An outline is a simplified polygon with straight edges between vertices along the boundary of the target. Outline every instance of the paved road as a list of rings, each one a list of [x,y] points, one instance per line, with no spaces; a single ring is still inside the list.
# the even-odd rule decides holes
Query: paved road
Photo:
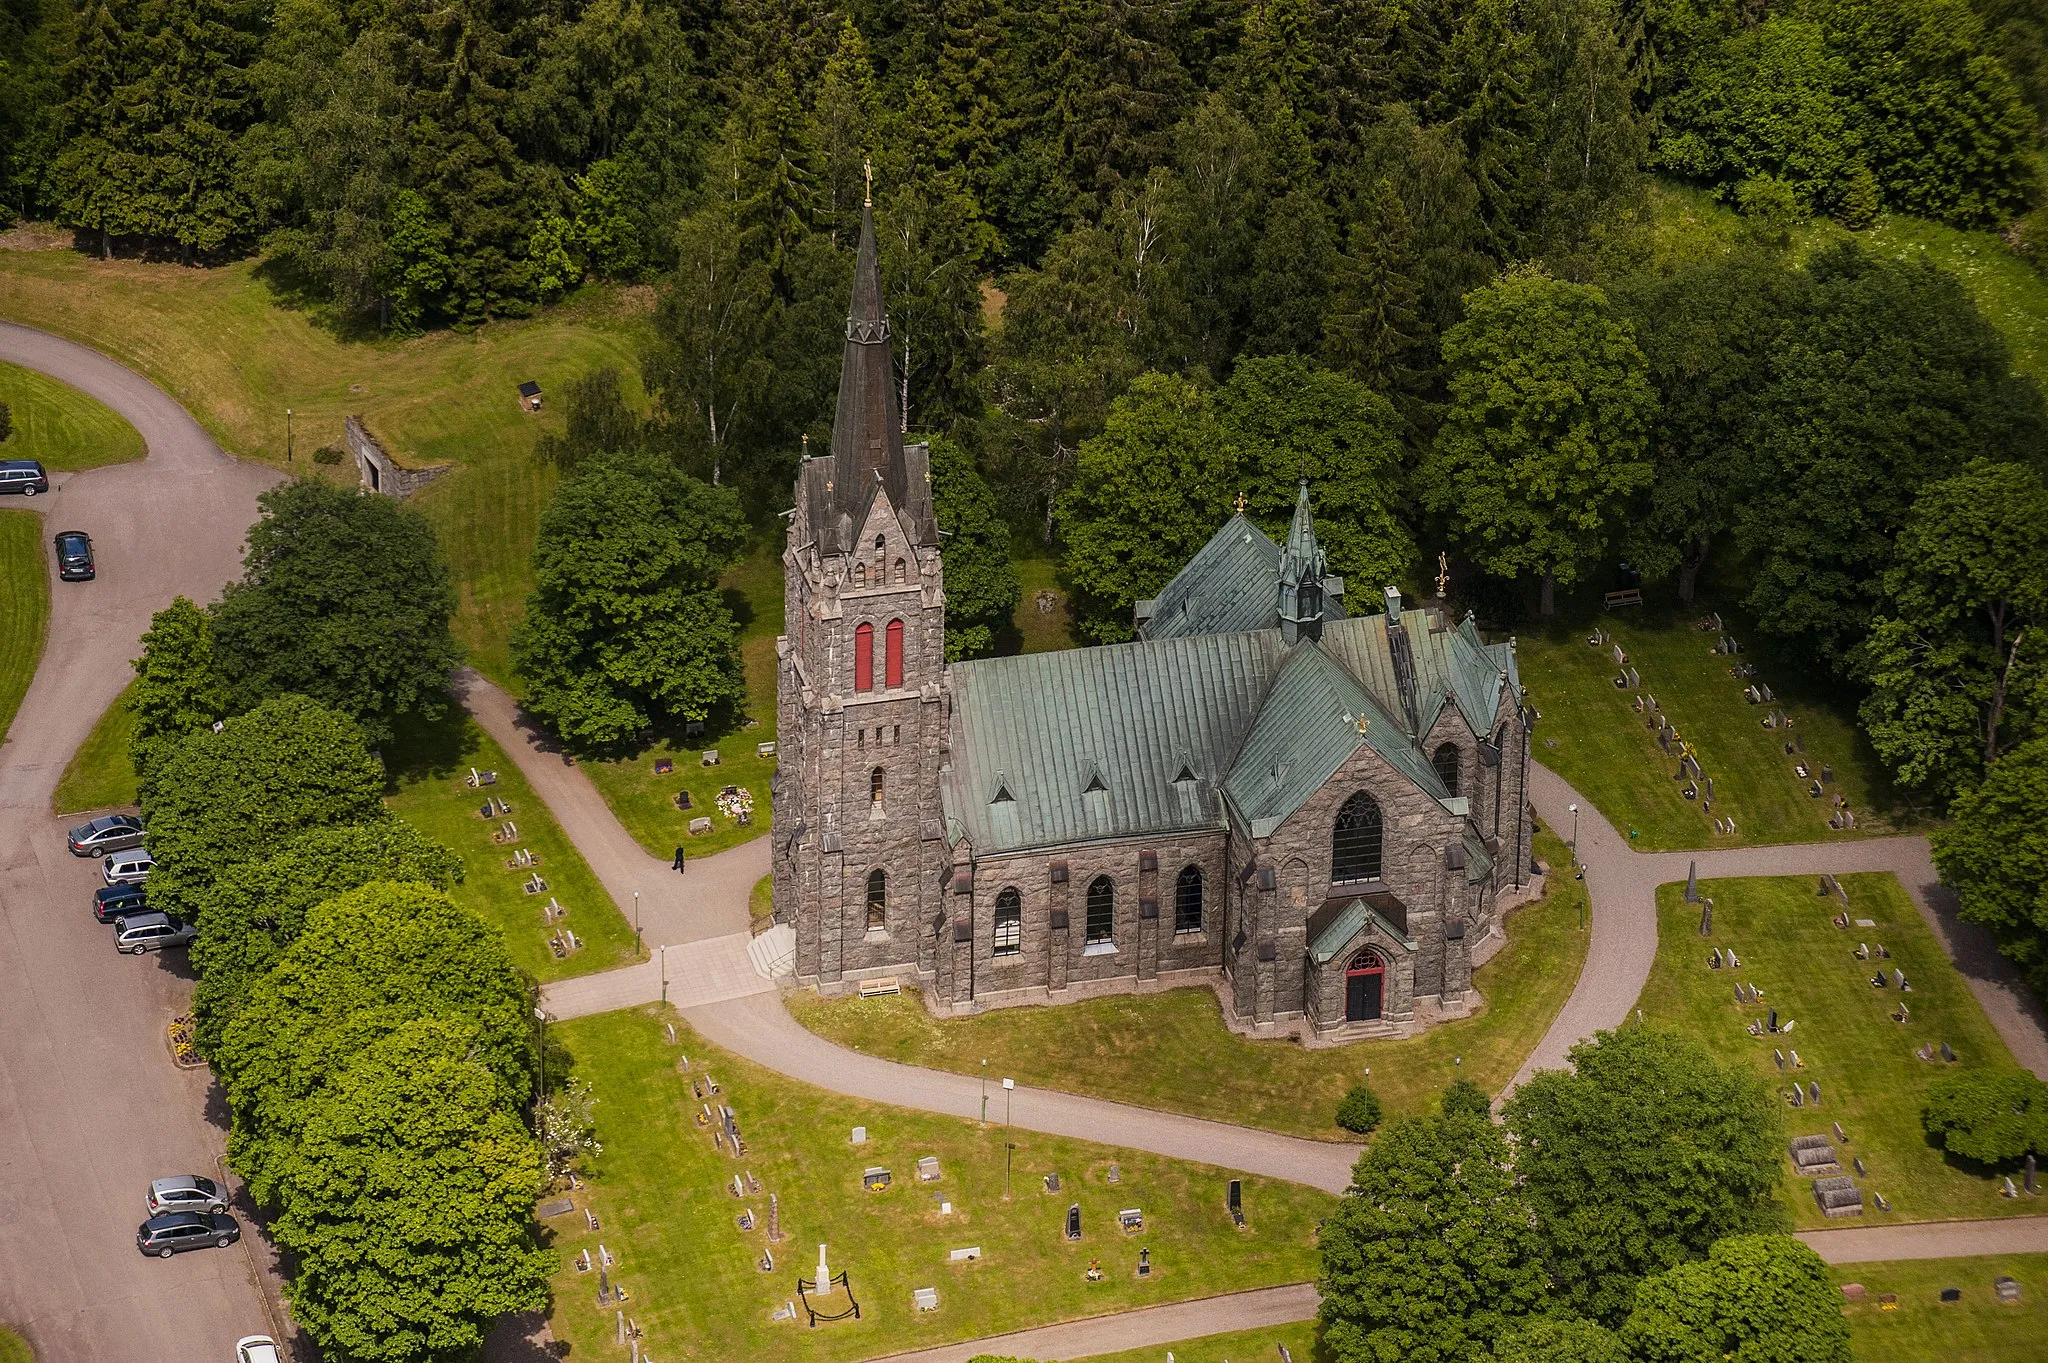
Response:
[[[241,533],[256,517],[255,495],[277,478],[271,470],[229,459],[174,401],[136,374],[81,346],[0,322],[0,359],[46,372],[91,394],[125,416],[147,441],[146,461],[54,477],[50,496],[8,502],[43,513],[48,530],[81,528],[93,536],[101,574],[89,585],[51,582],[52,610],[44,659],[0,752],[0,1316],[27,1336],[42,1363],[219,1360],[239,1335],[271,1329],[259,1277],[267,1257],[257,1236],[243,1249],[197,1251],[167,1262],[142,1259],[132,1244],[150,1177],[216,1170],[225,1137],[206,1072],[179,1072],[169,1062],[162,1029],[191,993],[181,959],[119,957],[86,908],[95,867],[67,855],[49,800],[72,753],[125,684],[149,615],[179,593],[208,600],[238,571]]]
[[[1314,1319],[1318,1300],[1313,1284],[1301,1283],[1135,1310],[924,1350],[889,1355],[872,1363],[960,1363],[981,1354],[1051,1361],[1073,1359],[1137,1348],[1169,1345],[1201,1336]]]

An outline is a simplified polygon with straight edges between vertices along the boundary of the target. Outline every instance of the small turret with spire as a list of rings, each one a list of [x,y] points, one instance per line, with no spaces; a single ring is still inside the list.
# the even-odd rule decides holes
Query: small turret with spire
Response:
[[[1290,646],[1304,639],[1320,640],[1325,612],[1327,560],[1315,537],[1307,480],[1300,482],[1294,513],[1280,558],[1279,617],[1284,639]]]

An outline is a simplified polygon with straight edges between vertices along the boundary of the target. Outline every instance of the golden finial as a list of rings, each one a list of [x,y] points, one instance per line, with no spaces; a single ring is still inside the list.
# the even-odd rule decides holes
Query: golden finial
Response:
[[[1369,719],[1361,714],[1356,721],[1356,727],[1358,734],[1363,738],[1366,734],[1370,723]]]
[[[1436,579],[1437,595],[1440,600],[1446,596],[1450,576],[1448,571],[1447,554],[1440,550],[1439,559],[1439,572]]]
[[[866,186],[864,200],[864,207],[872,208],[872,187],[873,177],[871,160],[864,158],[864,174]]]
[[[1247,498],[1243,491],[1240,491],[1235,500],[1234,506],[1237,513],[1242,514],[1247,506]]]

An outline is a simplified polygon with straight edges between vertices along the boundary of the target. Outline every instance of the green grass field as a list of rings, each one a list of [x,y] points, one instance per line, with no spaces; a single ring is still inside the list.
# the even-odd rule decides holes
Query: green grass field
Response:
[[[15,433],[5,444],[0,444],[0,458],[38,460],[51,471],[77,471],[138,459],[145,453],[142,438],[125,419],[92,398],[42,373],[10,364],[0,363],[0,400],[9,404]]]
[[[643,1350],[655,1357],[716,1357],[754,1361],[859,1359],[1140,1306],[1307,1279],[1315,1274],[1312,1228],[1334,1199],[1299,1185],[1245,1177],[1246,1233],[1234,1230],[1224,1207],[1228,1172],[1115,1148],[863,1103],[801,1085],[713,1049],[678,1022],[679,1046],[665,1042],[657,1008],[583,1018],[551,1028],[550,1043],[573,1055],[573,1073],[593,1085],[602,1151],[575,1214],[546,1222],[562,1260],[551,1326],[575,1357],[612,1350],[616,1318],[596,1304],[597,1276],[574,1271],[575,1256],[602,1243],[618,1260],[610,1275],[629,1289],[628,1313],[644,1327]],[[820,1241],[828,1245],[831,1272],[848,1271],[863,1316],[810,1329],[804,1321],[770,1322],[772,1308],[796,1297],[795,1278],[813,1274]],[[740,1160],[714,1150],[689,1084],[708,1072],[723,1088],[716,1101],[732,1108],[748,1148]],[[760,1272],[769,1192],[779,1195],[781,1231],[773,1273]],[[1060,1227],[1069,1203],[1081,1205],[1083,1240],[1067,1243]],[[1117,1229],[1116,1212],[1134,1206],[1144,1213],[1143,1233],[1127,1237]],[[864,1169],[886,1166],[894,1181],[880,1194],[862,1188]],[[936,1312],[914,1311],[911,1290],[929,1285],[939,1292]],[[915,1163],[927,1154],[940,1160],[941,1179],[921,1185]],[[748,1170],[763,1189],[736,1200],[727,1185]],[[1134,1275],[1139,1247],[1149,1248],[1156,1271],[1144,1281]],[[953,1263],[948,1251],[979,1245],[979,1261]],[[750,1207],[762,1229],[742,1233],[735,1219]],[[579,1209],[595,1208],[603,1229],[587,1231]],[[1084,1281],[1090,1260],[1101,1261],[1103,1281]],[[854,1125],[867,1127],[867,1144],[846,1143]],[[1060,1174],[1060,1192],[1042,1191],[1047,1172]],[[1122,1167],[1119,1185],[1106,1183],[1112,1160]]]
[[[408,340],[344,341],[320,316],[274,290],[254,260],[208,270],[121,260],[104,262],[70,251],[0,252],[0,316],[80,340],[143,372],[186,405],[223,447],[236,454],[284,465],[290,407],[296,470],[311,472],[314,449],[341,442],[343,417],[357,412],[404,463],[425,465],[451,460],[461,467],[423,490],[412,502],[436,524],[460,591],[456,630],[476,667],[502,684],[510,683],[508,632],[524,606],[537,523],[556,482],[554,472],[530,458],[535,435],[562,420],[558,407],[534,416],[518,409],[515,384],[531,378],[557,396],[570,378],[607,364],[619,367],[638,402],[636,357],[650,298],[647,290],[586,290],[536,320],[495,322],[471,334],[440,333]],[[326,470],[326,476],[354,479],[352,464]]]
[[[49,611],[49,582],[44,560],[42,517],[32,511],[0,511],[0,742],[4,739],[37,668],[47,627]]]
[[[1836,1283],[1862,1283],[1868,1294],[1863,1302],[1845,1304],[1855,1359],[1869,1363],[2033,1363],[2048,1354],[2048,1254],[2025,1254],[1931,1261],[1923,1260],[1836,1266],[1829,1271]],[[2022,1285],[2018,1303],[2000,1303],[1992,1285],[1998,1276],[2012,1276]],[[1960,1301],[1941,1303],[1940,1290],[1952,1286],[1961,1289]],[[1886,1311],[1877,1299],[1884,1293],[1897,1293],[1897,1306]]]
[[[33,1363],[33,1353],[25,1341],[4,1326],[0,1326],[0,1363]]]
[[[126,703],[134,688],[132,681],[102,716],[71,759],[53,795],[54,812],[65,813],[134,805],[138,798],[136,777],[128,754],[136,722]]]
[[[985,1056],[993,1072],[1021,1082],[1318,1139],[1356,1140],[1333,1124],[1335,1106],[1350,1086],[1364,1078],[1382,1098],[1388,1119],[1427,1109],[1453,1079],[1466,1078],[1493,1092],[1505,1085],[1563,1004],[1578,977],[1587,939],[1579,929],[1583,884],[1558,876],[1544,901],[1514,911],[1507,920],[1510,942],[1474,976],[1487,1005],[1471,1019],[1437,1025],[1418,1037],[1309,1049],[1289,1039],[1253,1040],[1228,1031],[1215,993],[1205,987],[1094,999],[1057,1006],[998,1009],[978,1016],[939,1020],[912,994],[874,999],[826,998],[802,992],[788,996],[791,1013],[804,1025],[838,1043],[888,1059],[964,1073],[979,1073]],[[1545,834],[1538,838],[1538,854],[1555,867],[1569,863],[1565,845]]]
[[[1297,1363],[1316,1363],[1316,1327],[1311,1321],[1286,1325],[1236,1331],[1176,1342],[1170,1348],[1176,1363],[1281,1363],[1280,1345],[1288,1347]],[[1085,1363],[1163,1363],[1168,1346],[1154,1346],[1088,1357]]]
[[[1832,840],[1894,832],[1912,820],[1893,794],[1880,763],[1826,684],[1808,679],[1728,606],[1704,601],[1688,612],[1657,592],[1640,611],[1600,612],[1597,593],[1561,604],[1557,620],[1516,636],[1521,676],[1541,717],[1532,734],[1534,756],[1567,780],[1643,850]],[[1661,750],[1647,715],[1632,710],[1633,694],[1611,684],[1618,669],[1609,650],[1586,644],[1595,629],[1605,629],[1627,655],[1643,683],[1715,782],[1713,814],[1736,819],[1736,836],[1718,835],[1700,800],[1684,800],[1675,756]],[[1777,699],[1773,705],[1750,705],[1743,693],[1749,681],[1729,675],[1737,660],[1711,653],[1718,635],[1694,629],[1694,621],[1715,609]],[[1812,798],[1794,770],[1800,761],[1817,775],[1823,763],[1833,766],[1836,784],[1858,819],[1856,831],[1828,830],[1832,798]],[[1761,720],[1775,707],[1794,720],[1791,730],[1766,729]],[[1796,735],[1805,753],[1788,755],[1782,750]]]
[[[1846,1171],[1852,1156],[1866,1161],[1866,1213],[1856,1220],[1827,1222],[1816,1207],[1808,1180],[1788,1176],[1783,1193],[1799,1227],[1998,1217],[2038,1210],[2000,1196],[1996,1176],[1952,1162],[1926,1139],[1920,1122],[1924,1093],[1946,1066],[1916,1059],[1917,1047],[1948,1042],[1964,1065],[2012,1068],[2014,1060],[1895,878],[1886,873],[1842,877],[1852,917],[1872,919],[1877,926],[1837,929],[1830,921],[1841,905],[1818,897],[1813,878],[1756,878],[1702,882],[1701,894],[1715,901],[1712,940],[1698,937],[1699,909],[1683,903],[1683,886],[1667,885],[1659,890],[1659,954],[1638,1005],[1650,1023],[1679,1027],[1728,1062],[1750,1065],[1787,1099],[1792,1072],[1779,1072],[1773,1050],[1796,1051],[1805,1067],[1795,1077],[1821,1085],[1821,1107],[1784,1110],[1785,1135],[1828,1134],[1838,1121],[1850,1140],[1836,1148]],[[1789,1035],[1751,1037],[1745,1027],[1772,1009],[1796,1025]],[[1873,988],[1868,982],[1879,966],[1902,969],[1913,992]],[[1707,956],[1714,946],[1735,950],[1742,964],[1735,972],[1709,970]],[[1760,1006],[1736,1005],[1732,987],[1737,978],[1762,990]],[[1852,957],[1860,941],[1889,948],[1890,960],[1864,963]],[[1910,1022],[1890,1020],[1903,999],[1910,1009]],[[1871,1192],[1882,1192],[1894,1210],[1878,1212]]]
[[[1021,597],[1013,615],[1015,639],[999,641],[1000,650],[1026,654],[1055,651],[1078,646],[1071,633],[1067,594],[1058,582],[1058,565],[1033,538],[1013,535],[1012,558],[1021,586]],[[1051,611],[1039,611],[1036,598],[1041,591],[1050,591],[1054,598]]]
[[[464,860],[465,878],[451,893],[501,933],[512,960],[542,982],[614,968],[635,959],[634,932],[517,768],[492,739],[463,712],[456,709],[439,724],[407,734],[386,754],[393,776],[387,806],[431,838],[456,851]],[[502,846],[492,839],[503,819],[480,817],[483,795],[464,784],[471,767],[499,774],[489,791],[510,805],[518,838]],[[552,898],[570,910],[565,925],[585,942],[581,951],[557,959],[547,943],[554,929],[544,923],[542,905]],[[508,866],[509,857],[521,847],[535,852],[548,891],[531,897],[521,887],[532,872]]]

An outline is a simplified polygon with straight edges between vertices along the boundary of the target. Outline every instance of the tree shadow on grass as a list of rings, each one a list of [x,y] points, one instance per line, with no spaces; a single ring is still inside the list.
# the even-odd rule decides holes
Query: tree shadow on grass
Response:
[[[382,749],[386,772],[386,795],[395,794],[403,786],[434,778],[449,778],[464,771],[481,749],[478,727],[458,702],[452,700],[439,719],[427,720],[417,716],[402,717],[395,725],[394,739]]]

